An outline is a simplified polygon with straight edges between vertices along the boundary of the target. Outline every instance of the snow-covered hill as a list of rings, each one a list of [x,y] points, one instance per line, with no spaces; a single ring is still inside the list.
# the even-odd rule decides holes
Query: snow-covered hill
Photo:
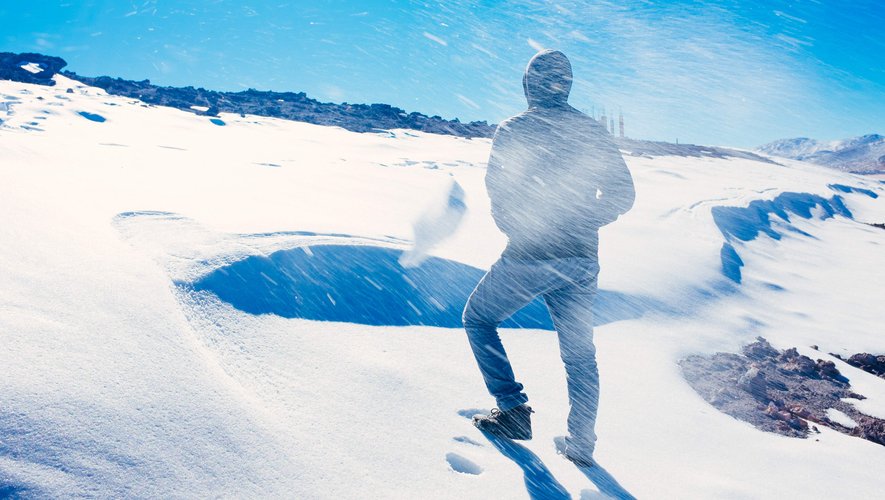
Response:
[[[59,77],[55,88],[0,81],[0,366],[0,496],[51,497],[448,498],[602,498],[601,489],[612,493],[612,477],[637,498],[873,498],[880,494],[885,447],[824,428],[808,440],[767,433],[717,411],[687,385],[676,363],[691,353],[734,352],[760,334],[780,349],[796,346],[811,357],[885,351],[881,306],[885,293],[885,231],[864,223],[885,222],[885,186],[878,181],[787,159],[779,165],[738,158],[626,157],[637,184],[636,208],[602,232],[600,290],[596,336],[602,381],[596,485],[554,451],[553,438],[564,433],[567,398],[557,343],[539,308],[524,310],[523,329],[504,330],[505,343],[535,410],[535,440],[516,446],[489,442],[464,418],[491,405],[462,331],[451,323],[473,281],[495,260],[505,241],[492,222],[482,179],[490,142],[397,130],[373,135],[255,116],[206,117],[114,96]],[[412,239],[412,222],[449,189],[453,177],[463,188],[467,213],[459,229],[421,268],[402,270],[396,260]],[[885,418],[885,381],[842,363],[838,368],[865,399],[854,404],[868,414]]]
[[[799,160],[835,168],[844,171],[859,173],[880,173],[885,172],[885,137],[877,134],[869,134],[842,140],[823,142],[807,138],[781,139],[759,147],[757,151],[774,156]]]

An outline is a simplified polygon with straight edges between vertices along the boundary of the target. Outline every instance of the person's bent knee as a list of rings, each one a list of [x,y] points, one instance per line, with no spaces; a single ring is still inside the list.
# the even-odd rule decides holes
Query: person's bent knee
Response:
[[[479,313],[479,311],[468,302],[462,314],[462,324],[466,330],[475,329],[481,329],[496,328],[499,322],[490,319]]]

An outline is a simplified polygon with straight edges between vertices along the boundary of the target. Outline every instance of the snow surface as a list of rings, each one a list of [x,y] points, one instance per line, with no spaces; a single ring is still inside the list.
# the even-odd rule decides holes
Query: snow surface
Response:
[[[309,256],[321,244],[343,248],[338,264],[347,264],[348,248],[374,247],[393,256],[409,247],[415,221],[457,181],[467,209],[454,234],[429,252],[433,258],[484,270],[496,259],[505,242],[491,219],[483,179],[490,142],[398,130],[373,135],[261,117],[222,114],[223,128],[198,115],[113,96],[58,76],[55,88],[0,81],[0,215],[0,332],[2,336],[0,392],[0,493],[42,497],[518,498],[566,492],[575,498],[603,498],[595,483],[555,453],[553,438],[565,433],[566,390],[555,334],[537,329],[503,329],[504,342],[536,412],[534,440],[512,448],[489,441],[471,426],[468,416],[492,405],[460,328],[309,319],[246,312],[196,284],[206,276],[244,260],[297,250]],[[636,208],[601,233],[600,318],[596,336],[602,380],[597,482],[604,471],[637,498],[874,498],[882,493],[877,471],[885,470],[885,447],[825,429],[805,441],[762,432],[713,409],[683,381],[676,362],[687,354],[736,350],[760,334],[779,349],[796,346],[806,355],[831,359],[826,353],[885,352],[882,315],[885,232],[862,222],[885,222],[885,183],[791,160],[775,165],[739,159],[626,157],[637,184]],[[812,207],[807,215],[741,220],[757,237],[743,240],[717,226],[712,209],[775,200],[783,193],[796,193],[800,200],[841,198],[854,218]],[[856,391],[869,398],[856,404],[860,410],[885,417],[885,382],[837,361]],[[280,290],[257,272],[242,283],[243,293],[269,300]],[[724,274],[722,248],[728,242],[743,263],[740,284]],[[835,189],[835,184],[868,190],[874,195]],[[107,118],[103,123],[85,119],[83,112]]]
[[[827,417],[831,420],[846,427],[853,429],[858,425],[851,417],[844,413],[834,408],[829,408],[827,411]]]
[[[32,63],[27,63],[20,66],[23,69],[33,74],[35,74],[39,73],[43,71],[43,68],[37,63],[30,62]]]

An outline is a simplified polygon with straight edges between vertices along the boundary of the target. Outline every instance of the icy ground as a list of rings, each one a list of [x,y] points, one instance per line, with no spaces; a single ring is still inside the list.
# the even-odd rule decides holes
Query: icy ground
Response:
[[[470,282],[495,260],[505,241],[492,222],[482,180],[490,142],[402,131],[368,134],[265,118],[222,115],[218,120],[120,98],[58,77],[54,88],[0,81],[0,495],[50,497],[507,498],[546,497],[603,498],[598,486],[555,452],[553,439],[564,433],[567,402],[555,334],[541,327],[503,330],[506,345],[535,410],[535,440],[516,447],[489,442],[464,418],[491,405],[456,317]],[[790,160],[779,166],[740,159],[627,157],[639,194],[633,211],[602,231],[599,319],[596,334],[602,380],[597,458],[606,472],[637,498],[873,498],[880,495],[885,447],[827,430],[806,441],[763,432],[710,407],[682,380],[676,361],[691,353],[734,352],[760,334],[780,349],[794,346],[815,359],[828,353],[885,352],[882,308],[885,277],[885,231],[863,223],[885,221],[885,183]],[[453,177],[464,187],[467,212],[457,233],[434,251],[426,267],[399,272],[395,259],[412,238],[412,222],[448,189]],[[856,392],[868,397],[858,409],[885,418],[885,381],[836,361]]]

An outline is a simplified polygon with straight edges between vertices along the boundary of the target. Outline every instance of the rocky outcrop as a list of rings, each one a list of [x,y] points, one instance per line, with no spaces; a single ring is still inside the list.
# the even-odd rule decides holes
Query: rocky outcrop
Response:
[[[154,85],[149,80],[135,81],[105,76],[87,77],[66,70],[60,74],[90,86],[101,88],[110,94],[134,98],[150,104],[166,106],[215,117],[221,112],[265,116],[330,126],[337,126],[356,132],[374,132],[393,129],[406,129],[471,138],[491,138],[496,128],[484,121],[464,123],[457,119],[448,120],[438,116],[429,116],[416,112],[409,113],[399,108],[386,104],[374,104],[324,103],[311,98],[304,93],[249,90],[238,92],[222,92],[192,87],[167,87]],[[55,85],[53,78],[67,63],[61,58],[31,53],[16,54],[0,52],[0,79],[45,85]],[[192,106],[209,108],[205,111],[195,111]]]
[[[65,76],[91,86],[101,88],[110,94],[136,98],[146,103],[173,107],[192,112],[192,105],[210,109],[197,113],[215,116],[220,112],[265,116],[329,126],[337,126],[356,132],[374,132],[393,129],[409,129],[432,133],[451,135],[469,138],[490,137],[494,134],[495,127],[483,121],[463,123],[457,119],[447,120],[437,116],[429,116],[415,112],[407,113],[402,109],[385,104],[375,104],[323,103],[309,97],[303,92],[287,92],[261,91],[253,89],[237,92],[223,92],[191,87],[167,87],[154,85],[149,80],[133,81],[105,76],[93,77],[84,77],[71,72],[63,72]]]
[[[867,353],[859,353],[851,356],[847,359],[843,359],[840,355],[832,354],[832,355],[844,361],[850,365],[882,378],[885,378],[885,355],[875,355]],[[885,224],[880,226],[885,228]]]
[[[56,83],[51,78],[67,65],[66,61],[62,58],[33,53],[23,53],[19,54],[6,52],[0,52],[0,79],[16,81],[26,83],[52,86]]]
[[[834,362],[820,359],[814,360],[801,354],[794,348],[781,351],[774,348],[762,337],[744,347],[742,354],[716,353],[710,356],[692,355],[679,363],[687,382],[708,402],[722,412],[749,423],[760,429],[794,437],[806,437],[817,430],[817,425],[822,425],[847,434],[885,445],[885,421],[859,412],[848,400],[865,398],[852,391],[848,379],[840,373]]]

